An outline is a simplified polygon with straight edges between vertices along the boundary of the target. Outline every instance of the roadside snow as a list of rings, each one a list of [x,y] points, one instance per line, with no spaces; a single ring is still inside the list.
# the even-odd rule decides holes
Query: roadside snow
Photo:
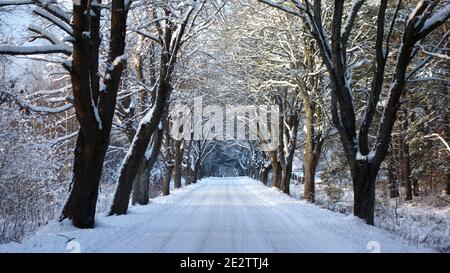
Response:
[[[389,197],[383,186],[379,185],[377,189],[377,194],[375,220],[375,226],[394,234],[402,237],[412,243],[427,248],[432,248],[442,252],[450,252],[450,207],[444,197],[434,196],[436,195],[414,197],[414,202],[403,202],[405,193],[400,188],[400,196],[397,200]],[[353,196],[351,185],[332,185],[336,191],[331,191],[326,184],[321,182],[319,177],[317,177],[316,192],[316,206],[347,215],[353,214]],[[291,195],[297,199],[303,200],[304,184],[296,182],[291,184],[290,191]]]
[[[39,230],[35,235],[25,240],[21,244],[15,243],[0,246],[0,252],[164,252],[369,252],[378,250],[382,252],[431,252],[431,249],[418,248],[404,240],[376,227],[366,225],[359,219],[325,210],[290,197],[274,189],[263,186],[260,182],[244,177],[234,178],[207,178],[198,183],[174,191],[168,196],[155,198],[150,205],[132,207],[128,215],[107,217],[98,215],[95,229],[80,230],[73,227],[66,221],[62,223],[53,222]]]

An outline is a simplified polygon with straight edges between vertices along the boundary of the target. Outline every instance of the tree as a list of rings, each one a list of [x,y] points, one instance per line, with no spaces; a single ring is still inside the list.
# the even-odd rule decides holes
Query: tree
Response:
[[[332,104],[331,111],[333,124],[338,130],[352,176],[354,191],[354,214],[363,219],[369,224],[374,224],[375,184],[380,166],[387,154],[392,130],[395,122],[400,105],[400,99],[404,91],[405,84],[418,69],[408,72],[408,66],[421,48],[416,45],[434,30],[446,22],[450,15],[450,5],[446,0],[441,6],[439,1],[420,1],[405,20],[405,25],[401,35],[401,42],[390,80],[386,77],[386,66],[390,51],[390,45],[392,34],[400,14],[402,1],[397,1],[389,25],[386,26],[387,19],[388,1],[382,0],[378,7],[373,74],[365,108],[361,123],[357,127],[357,114],[355,110],[355,101],[352,95],[354,88],[352,84],[352,71],[347,53],[349,39],[357,16],[366,1],[354,1],[345,17],[345,1],[335,1],[333,7],[332,18],[323,18],[323,12],[322,1],[293,1],[293,6],[284,5],[265,0],[260,1],[301,18],[306,28],[316,41],[320,49],[322,60],[327,68],[331,83],[332,93]],[[375,122],[376,108],[383,90],[387,91],[386,100],[374,143],[369,142],[369,133]],[[330,25],[329,36],[325,25]],[[383,88],[384,84],[388,84],[388,88]],[[346,17],[346,22],[342,21]]]
[[[100,24],[101,20],[100,16],[102,7],[98,0],[82,0],[73,2],[72,21],[70,15],[51,2],[47,3],[40,1],[6,1],[0,5],[4,7],[7,3],[37,5],[36,12],[66,33],[70,39],[65,39],[73,44],[72,48],[41,29],[37,28],[33,30],[49,41],[52,45],[40,46],[0,46],[0,54],[24,55],[54,53],[73,54],[62,64],[70,72],[75,111],[80,127],[77,137],[75,152],[73,175],[70,194],[60,219],[70,219],[77,228],[92,228],[94,225],[98,188],[104,160],[109,143],[112,122],[120,79],[127,59],[124,54],[127,16],[131,1],[113,0],[110,7],[111,13],[111,20],[109,48],[107,55],[107,67],[104,77],[100,77],[99,63],[101,58],[99,49],[101,41]]]
[[[296,78],[301,91],[303,102],[303,108],[305,115],[305,140],[303,172],[304,190],[304,199],[313,203],[315,202],[315,178],[317,168],[322,151],[322,147],[327,136],[329,128],[324,110],[326,106],[324,93],[320,91],[325,88],[323,76],[319,73],[323,67],[321,61],[314,57],[317,52],[314,44],[310,39],[306,38],[302,40],[303,42],[303,51],[304,61],[300,64],[303,68],[305,76],[296,75]]]
[[[130,1],[126,7],[124,1],[114,0],[111,5],[111,37],[107,64],[108,69],[101,89],[98,68],[98,48],[100,44],[100,7],[93,5],[94,1],[81,1],[79,5],[74,2],[72,23],[74,40],[73,44],[72,65],[70,69],[76,114],[80,124],[80,129],[75,150],[74,175],[73,187],[71,193],[62,213],[61,220],[67,218],[71,219],[75,226],[82,228],[91,228],[94,224],[95,210],[98,191],[98,187],[104,159],[109,142],[109,137],[116,101],[116,97],[121,75],[126,61],[126,54],[124,56],[127,15]],[[93,19],[91,15],[91,11],[96,15]]]
[[[137,29],[138,33],[156,42],[160,48],[159,73],[156,88],[155,101],[141,121],[137,129],[129,151],[123,161],[117,182],[118,184],[111,209],[109,215],[115,215],[126,214],[134,180],[138,169],[143,159],[151,138],[160,123],[164,113],[169,106],[169,99],[173,89],[173,76],[180,49],[187,40],[198,32],[205,28],[211,23],[212,19],[208,18],[199,24],[195,24],[201,12],[205,6],[206,0],[200,3],[194,1],[192,2],[184,2],[180,5],[176,7],[171,6],[169,2],[164,2],[160,4],[152,6],[154,17],[150,24],[155,28],[156,34]]]

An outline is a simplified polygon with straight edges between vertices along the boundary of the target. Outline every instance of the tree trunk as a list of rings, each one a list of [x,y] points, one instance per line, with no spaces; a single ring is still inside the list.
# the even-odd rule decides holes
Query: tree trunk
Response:
[[[392,149],[391,150],[391,154],[387,162],[388,173],[389,191],[390,198],[395,198],[399,196],[398,185],[396,177],[396,171],[394,168],[394,161]]]
[[[268,181],[268,176],[270,169],[271,171],[272,166],[273,165],[269,164],[266,163],[262,168],[260,172],[260,178],[259,178],[261,182],[265,185],[267,185]]]
[[[173,166],[170,162],[166,164],[164,172],[163,187],[163,195],[169,195],[170,193],[170,183],[172,175],[173,167]]]
[[[290,194],[290,183],[292,175],[293,161],[295,150],[296,143],[297,131],[298,126],[299,125],[294,125],[294,136],[293,138],[289,140],[290,142],[289,148],[290,147],[289,153],[286,159],[286,163],[283,170],[282,187],[283,192],[287,194]],[[298,124],[298,122],[296,118],[295,121]]]
[[[449,195],[450,195],[450,172],[448,173],[447,174],[447,179],[446,194]]]
[[[172,139],[169,132],[169,121],[168,119],[166,120],[167,124],[166,128],[164,130],[164,144],[165,150],[164,148],[165,153],[163,153],[164,165],[163,191],[163,195],[169,195],[170,191],[170,184],[172,176],[173,168],[173,154]]]
[[[411,177],[412,181],[412,188],[413,186],[412,192],[413,190],[413,196],[417,196],[416,197],[420,195],[419,192],[419,188],[418,181],[416,177]]]
[[[187,151],[186,151],[184,159],[185,163],[184,175],[185,179],[185,185],[187,185],[191,184],[191,172],[192,174],[191,167],[191,160],[190,160],[193,142],[193,131],[191,134],[191,138],[187,147]]]
[[[175,157],[174,166],[174,174],[173,172],[174,180],[174,188],[180,188],[181,186],[181,172],[182,154],[182,150],[181,148],[182,140],[177,140],[179,141],[175,141],[175,150],[174,159]]]
[[[290,183],[292,172],[292,166],[293,162],[292,158],[291,158],[287,160],[285,168],[283,171],[282,182],[282,191],[287,194],[290,194]]]
[[[148,160],[144,159],[141,163],[139,167],[135,178],[133,184],[132,204],[147,205],[149,201],[149,182],[150,172],[153,166],[153,164],[150,165]],[[140,82],[141,84],[145,84],[145,80],[143,70],[143,62],[142,57],[145,40],[144,36],[140,35],[134,58],[135,72],[136,76],[136,80]],[[147,92],[142,85],[139,89],[139,94],[140,108],[138,108],[138,111],[145,111],[145,107],[147,107]],[[135,130],[133,130],[132,135],[126,134],[131,144],[135,134]],[[127,123],[127,127],[133,128],[134,123],[132,118],[130,119],[129,126]],[[135,113],[126,113],[133,117]],[[127,99],[131,101],[131,96]],[[131,132],[131,130],[127,130],[127,132]]]
[[[285,152],[282,153],[283,157],[283,162],[286,162],[282,165],[283,169],[282,186],[283,193],[290,194],[290,183],[292,175],[293,160],[297,141],[297,135],[299,120],[297,112],[292,113],[292,114],[285,118],[288,127],[282,126],[279,130],[283,130],[284,127],[284,134],[286,138],[286,141],[283,141],[283,145],[285,145],[287,149],[287,156]],[[283,137],[282,135],[279,137]]]
[[[256,166],[252,168],[251,173],[252,178],[256,180],[257,179],[259,178],[260,168],[257,166]]]
[[[314,158],[314,156],[307,156],[309,157],[305,157],[304,166],[304,197],[306,201],[313,203],[315,202],[315,176],[317,164],[317,162]]]
[[[184,171],[185,183],[186,185],[190,185],[192,182],[192,173],[191,169],[190,164],[187,164],[187,165]]]
[[[200,161],[200,159],[199,159],[195,162],[194,169],[194,170],[192,174],[192,180],[190,181],[194,184],[198,182],[197,181],[199,177]]]
[[[450,111],[447,109],[445,117],[444,124],[447,124],[446,128],[447,142],[447,144],[450,140],[450,126],[447,125],[450,124]],[[445,191],[447,195],[450,195],[450,167],[448,164],[447,167],[447,171],[446,175],[447,179],[446,178],[447,183],[446,187],[446,191]],[[447,105],[449,104],[450,100],[450,96],[446,96],[446,101]],[[450,154],[447,154],[447,162],[450,162]]]
[[[149,143],[151,138],[161,121],[169,105],[169,100],[172,89],[171,82],[174,69],[177,59],[177,53],[181,45],[181,39],[186,27],[187,21],[184,22],[176,33],[177,37],[173,43],[175,25],[171,21],[165,25],[163,37],[165,47],[162,50],[160,56],[159,77],[154,104],[146,116],[142,119],[137,131],[131,147],[122,165],[118,180],[118,185],[109,215],[118,214],[126,214],[128,208],[128,204],[134,180],[138,169],[144,157],[145,151]]]
[[[310,104],[309,98],[305,97],[304,100],[305,117],[306,115],[305,126],[306,131],[305,134],[306,142],[304,154],[304,164],[303,168],[304,174],[304,197],[306,201],[313,203],[315,202],[315,178],[316,166],[317,164],[315,160],[314,149],[315,144],[314,141],[314,110]]]
[[[282,170],[281,166],[279,162],[275,162],[272,168],[273,173],[272,180],[272,185],[277,188],[281,190],[282,188],[281,181],[282,183]]]
[[[413,175],[411,176],[412,182],[413,192],[413,196],[419,196],[419,188],[417,176],[416,178],[415,175]],[[411,111],[410,118],[410,123],[413,124],[414,124],[416,118],[415,117],[415,111]],[[408,147],[408,160],[411,161],[411,156],[409,152],[409,145]],[[409,164],[411,164],[410,162]]]
[[[80,228],[92,228],[94,225],[99,182],[101,177],[103,163],[108,143],[104,142],[107,138],[100,138],[95,134],[91,139],[87,140],[80,129],[78,136],[75,150],[75,154],[73,176],[72,183],[73,187],[71,190],[69,198],[66,203],[63,210],[61,220],[66,218],[71,219],[74,226]],[[97,140],[99,143],[93,143],[93,140]]]
[[[355,168],[352,173],[352,177],[354,190],[354,215],[366,221],[370,225],[374,224],[375,193],[375,189],[376,175],[377,171],[372,171],[372,165],[366,160],[358,160],[355,164]]]
[[[276,151],[271,151],[267,153],[271,161],[272,169],[272,186],[277,188],[280,189],[281,189],[282,170],[281,167],[280,163],[278,161]]]
[[[413,195],[411,179],[410,170],[410,163],[409,150],[406,146],[405,148],[404,155],[405,156],[404,163],[405,164],[404,169],[405,189],[405,200],[408,201],[413,199]],[[404,145],[407,146],[407,144]]]
[[[126,214],[133,184],[140,165],[144,157],[145,152],[152,136],[157,128],[163,117],[165,112],[167,112],[167,105],[166,101],[170,92],[170,87],[169,83],[162,81],[158,87],[158,93],[152,114],[148,122],[141,122],[132,143],[131,149],[124,161],[119,175],[117,188],[109,215],[118,214],[116,215]]]
[[[403,119],[404,119],[402,127],[402,140],[403,168],[403,176],[405,184],[405,189],[406,193],[405,196],[405,200],[412,200],[413,198],[412,187],[411,178],[411,174],[409,146],[407,139],[406,133],[408,129],[408,113],[406,107],[404,107],[403,110]]]
[[[135,180],[133,184],[133,193],[132,204],[135,205],[136,203],[142,205],[147,205],[149,201],[149,181],[150,173],[152,169],[158,158],[159,152],[161,148],[162,142],[162,136],[164,129],[164,124],[162,129],[158,129],[155,135],[155,138],[152,140],[151,153],[149,158],[144,160],[138,170]]]
[[[139,168],[134,181],[133,186],[132,204],[135,205],[137,204],[142,205],[147,205],[149,201],[149,174],[151,170],[151,168],[149,168],[147,164],[147,160],[143,160]]]

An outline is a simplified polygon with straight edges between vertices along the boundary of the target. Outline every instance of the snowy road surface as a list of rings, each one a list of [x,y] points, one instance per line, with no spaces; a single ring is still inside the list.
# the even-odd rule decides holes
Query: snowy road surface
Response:
[[[406,252],[431,251],[427,249],[419,249],[404,240],[378,228],[367,225],[355,217],[338,214],[297,200],[248,178],[238,177],[236,178],[207,178],[198,183],[173,192],[170,196],[155,198],[149,206],[131,207],[129,215],[106,217],[98,215],[96,228],[88,230],[77,230],[67,222],[53,222],[39,230],[35,235],[27,239],[21,244],[13,243],[6,245],[0,245],[0,252],[8,251],[15,252],[68,252],[72,251],[91,252],[368,252],[380,250],[382,252]],[[74,238],[67,244],[67,238]]]

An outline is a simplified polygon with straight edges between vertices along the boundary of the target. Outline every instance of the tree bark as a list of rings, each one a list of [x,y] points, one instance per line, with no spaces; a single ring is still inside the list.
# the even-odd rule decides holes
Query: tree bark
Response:
[[[197,183],[198,178],[199,180],[200,164],[200,159],[196,160],[196,161],[194,165],[194,169],[192,173],[192,177],[191,180],[192,178],[191,182],[194,184]]]
[[[399,196],[398,185],[396,177],[396,171],[394,168],[394,157],[392,149],[391,150],[391,154],[388,160],[387,164],[388,174],[389,190],[389,194],[390,198],[395,198]]]
[[[132,205],[137,205],[135,204],[143,205],[147,205],[149,202],[149,174],[151,170],[151,168],[147,167],[147,160],[143,160],[140,166],[136,175],[136,177],[133,184]]]
[[[267,153],[270,159],[272,167],[272,186],[277,188],[280,189],[281,189],[281,185],[282,171],[280,163],[279,164],[276,152],[277,151],[271,151]]]
[[[313,203],[315,202],[315,175],[317,163],[315,154],[314,153],[315,149],[314,136],[314,110],[308,98],[304,97],[305,121],[305,130],[306,128],[305,136],[306,146],[305,144],[304,159],[304,164],[303,168],[304,174],[304,197],[306,201]]]
[[[366,160],[359,160],[356,162],[356,166],[352,174],[353,185],[354,189],[354,215],[366,221],[370,225],[374,224],[375,193],[376,172],[372,171],[373,165]]]
[[[315,175],[316,171],[317,163],[311,156],[307,156],[308,159],[305,158],[304,171],[304,197],[306,201],[313,203],[315,202]]]
[[[282,189],[283,193],[290,194],[290,182],[292,174],[292,171],[293,159],[289,157],[288,158],[286,161],[286,164],[284,170],[283,169],[282,182],[281,180],[282,185]]]
[[[149,201],[149,179],[151,171],[158,158],[159,152],[161,148],[162,142],[163,127],[156,132],[155,137],[152,141],[151,153],[149,158],[144,160],[138,170],[135,180],[133,184],[133,194],[132,203],[133,205],[138,204],[143,205],[147,205]]]
[[[446,193],[448,195],[450,195],[450,172],[448,173],[447,174],[447,178]]]
[[[405,185],[405,189],[406,193],[405,196],[405,200],[411,200],[413,199],[413,195],[411,179],[411,169],[410,164],[411,166],[410,158],[409,145],[407,141],[408,119],[408,113],[406,107],[403,107],[403,113],[402,136],[402,143],[403,165],[403,176]]]
[[[181,172],[182,154],[181,143],[182,145],[182,140],[177,140],[179,141],[175,141],[175,148],[174,159],[175,157],[174,166],[174,174],[173,172],[174,180],[174,188],[180,188],[181,186]]]
[[[190,185],[192,182],[192,171],[190,165],[191,164],[187,164],[187,165],[184,171],[185,183],[186,185]]]
[[[108,144],[103,141],[98,135],[94,135],[93,139],[86,139],[81,129],[78,134],[77,142],[75,150],[74,168],[72,182],[72,187],[69,198],[66,203],[62,213],[61,220],[66,218],[71,219],[74,226],[80,228],[90,228],[94,227],[96,207],[99,183],[101,177],[102,167]],[[91,140],[98,140],[96,143]]]
[[[163,184],[163,195],[169,195],[170,193],[170,183],[172,175],[173,166],[170,162],[165,165]]]
[[[413,196],[419,196],[419,186],[417,177],[414,176],[416,175],[412,175],[411,177],[412,183],[412,188],[413,186],[412,192],[413,190]],[[413,124],[414,124],[415,120],[415,111],[411,111],[410,116],[410,123]],[[409,152],[409,145],[408,147],[408,155],[409,159],[408,159],[410,163],[408,164],[411,164],[411,155]],[[411,167],[409,167],[410,169],[409,173],[411,173]]]
[[[260,178],[259,178],[261,182],[265,185],[267,185],[268,181],[268,176],[269,172],[272,168],[272,165],[270,164],[265,163],[265,164],[261,169],[260,174]]]
[[[298,119],[297,115],[294,115],[294,116],[288,119],[288,123],[291,128],[292,132],[292,136],[290,136],[290,132],[286,132],[286,136],[290,137],[289,141],[288,150],[289,150],[288,154],[286,158],[286,163],[284,167],[283,174],[282,182],[283,184],[283,192],[287,194],[290,194],[290,183],[292,175],[293,161],[297,139],[298,123]]]
[[[170,183],[172,178],[173,166],[173,162],[172,141],[169,131],[169,122],[167,119],[167,125],[165,129],[164,130],[164,144],[165,150],[164,148],[165,153],[163,153],[164,165],[163,190],[163,195],[169,195],[170,193]]]
[[[446,127],[447,142],[449,142],[450,140],[450,126],[448,126],[449,123],[450,125],[450,111],[447,109],[445,117],[444,122],[445,123],[447,124]],[[447,164],[446,173],[446,179],[447,183],[446,184],[445,193],[448,195],[450,195],[450,166],[449,164]],[[447,153],[447,163],[448,163],[450,162],[450,153]],[[450,96],[446,96],[447,99],[446,100],[448,103]],[[445,136],[445,131],[444,134]]]

